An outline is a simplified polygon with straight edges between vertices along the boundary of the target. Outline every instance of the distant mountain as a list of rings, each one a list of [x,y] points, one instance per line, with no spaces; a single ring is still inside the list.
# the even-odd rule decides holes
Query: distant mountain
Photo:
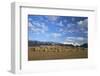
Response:
[[[35,41],[29,40],[28,42],[28,46],[34,46],[47,45],[55,45],[66,46],[75,47],[75,45],[71,44],[66,44],[55,42],[49,42],[39,41]],[[82,47],[87,48],[88,46],[88,44],[86,43],[84,44],[83,44],[79,46],[77,44],[77,47]]]
[[[86,43],[85,43],[80,46],[81,47],[88,48],[88,44]]]
[[[29,40],[28,42],[28,46],[35,46],[39,45],[37,46],[42,45],[63,45],[61,43],[53,42],[47,42],[37,41],[33,41]]]

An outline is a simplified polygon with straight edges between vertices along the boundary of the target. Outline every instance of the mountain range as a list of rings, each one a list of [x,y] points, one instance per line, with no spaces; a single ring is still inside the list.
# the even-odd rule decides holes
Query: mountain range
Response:
[[[51,42],[47,41],[49,42],[39,41],[35,41],[29,40],[28,42],[28,46],[34,46],[47,45],[56,45],[65,46],[69,46],[74,47],[74,45],[72,44],[66,44],[55,42]],[[79,46],[78,44],[76,47],[81,47],[88,48],[88,44],[86,43],[83,44]]]

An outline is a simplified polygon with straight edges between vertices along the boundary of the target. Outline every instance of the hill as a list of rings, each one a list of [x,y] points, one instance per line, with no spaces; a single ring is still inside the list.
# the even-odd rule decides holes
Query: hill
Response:
[[[88,48],[88,44],[86,43],[80,46],[81,47]]]

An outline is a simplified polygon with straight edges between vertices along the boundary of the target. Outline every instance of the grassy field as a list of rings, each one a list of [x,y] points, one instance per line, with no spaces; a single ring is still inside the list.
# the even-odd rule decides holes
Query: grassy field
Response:
[[[29,62],[31,60],[41,60],[56,59],[68,59],[83,58],[88,58],[88,49],[87,48],[79,47],[64,46],[60,46],[56,45],[58,46],[48,45],[47,46],[45,45],[41,46],[33,46],[28,48],[28,58]]]

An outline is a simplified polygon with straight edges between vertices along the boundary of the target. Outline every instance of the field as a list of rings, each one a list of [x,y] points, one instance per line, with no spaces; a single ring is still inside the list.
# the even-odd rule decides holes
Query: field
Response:
[[[39,46],[29,46],[28,51],[28,59],[29,61],[34,60],[42,60],[57,59],[68,59],[83,58],[88,58],[88,49],[83,47],[77,47],[73,46],[75,47],[67,46],[53,45],[43,45]]]

